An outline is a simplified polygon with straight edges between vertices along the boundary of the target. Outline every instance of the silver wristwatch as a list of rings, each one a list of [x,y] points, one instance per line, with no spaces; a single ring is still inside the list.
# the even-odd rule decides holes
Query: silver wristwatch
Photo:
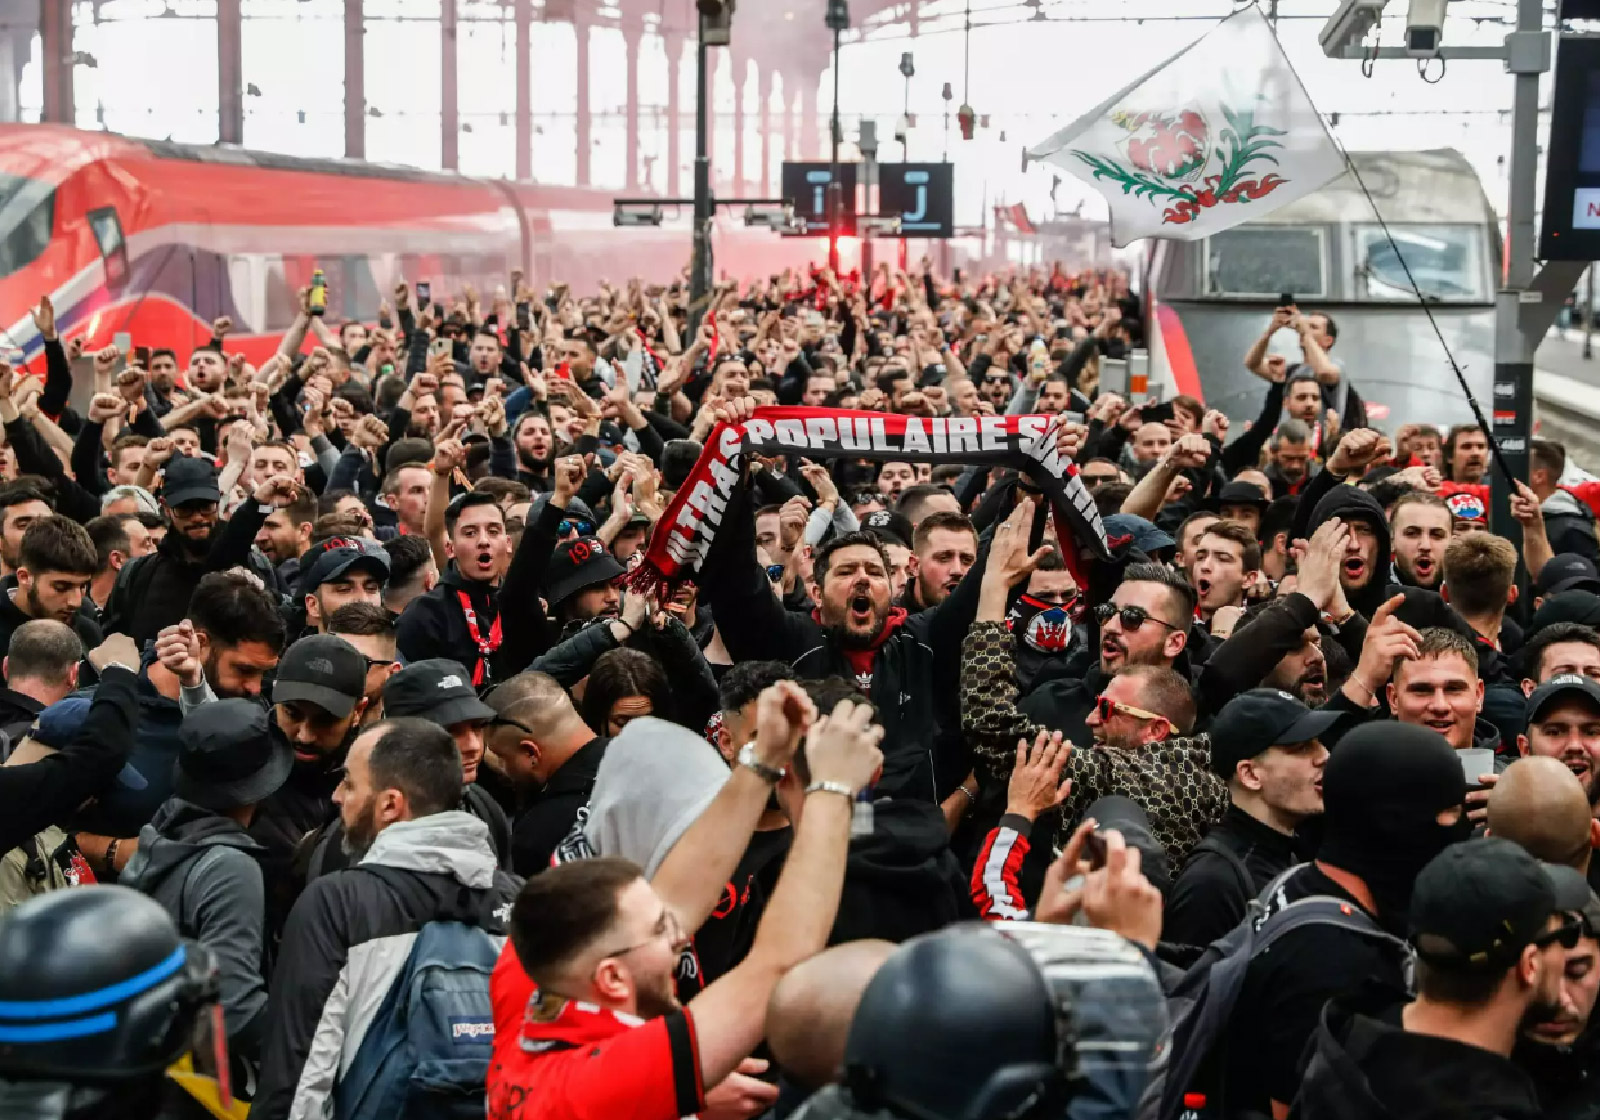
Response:
[[[767,765],[758,760],[755,750],[755,743],[752,739],[740,749],[736,757],[737,764],[747,767],[768,783],[775,784],[784,778],[786,771],[782,768],[775,768]]]

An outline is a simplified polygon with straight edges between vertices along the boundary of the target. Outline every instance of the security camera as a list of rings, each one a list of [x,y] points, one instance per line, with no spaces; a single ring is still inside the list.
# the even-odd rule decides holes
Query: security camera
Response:
[[[1418,58],[1431,58],[1437,56],[1442,40],[1442,30],[1448,0],[1410,0],[1408,11],[1405,39],[1406,54]]]
[[[1380,19],[1387,0],[1341,0],[1338,8],[1325,24],[1319,34],[1319,42],[1326,56],[1332,58],[1342,58],[1349,47],[1358,46],[1369,31]]]

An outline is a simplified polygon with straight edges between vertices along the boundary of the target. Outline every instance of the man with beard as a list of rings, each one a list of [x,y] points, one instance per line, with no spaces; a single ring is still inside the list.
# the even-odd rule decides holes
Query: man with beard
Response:
[[[1399,939],[1406,933],[1413,884],[1421,870],[1446,847],[1471,835],[1464,809],[1466,784],[1453,750],[1432,730],[1384,721],[1365,724],[1344,736],[1323,770],[1323,838],[1315,860],[1291,871],[1267,900],[1267,917],[1293,902],[1314,896],[1335,898],[1353,915],[1371,919],[1372,930],[1364,933],[1318,922],[1285,933],[1272,949],[1251,959],[1226,1030],[1223,1085],[1227,1116],[1257,1113],[1283,1119],[1302,1081],[1301,1059],[1330,998],[1371,985],[1390,1002],[1405,999],[1409,955]]]
[[[382,545],[362,537],[333,537],[314,546],[301,560],[302,574],[299,579],[299,592],[305,615],[306,627],[317,632],[327,632],[327,619],[339,608],[352,603],[367,603],[381,607],[390,570],[389,554]]]
[[[252,543],[270,511],[291,505],[301,488],[288,476],[260,480],[249,502],[237,509],[219,533],[217,525],[221,494],[215,467],[205,460],[175,456],[167,462],[161,502],[170,527],[153,553],[125,565],[106,605],[102,625],[107,632],[125,632],[141,643],[152,640],[161,629],[181,621],[192,592],[204,575],[247,564]]]
[[[1193,728],[1195,713],[1192,691],[1187,681],[1167,667],[1130,664],[1111,678],[1086,717],[1086,724],[1097,746],[1127,751],[1136,751],[1174,737],[1188,735]]]
[[[552,615],[563,628],[585,625],[595,619],[615,619],[621,614],[622,592],[619,579],[627,572],[598,538],[581,537],[575,540],[561,542],[550,559],[544,581],[544,596]]]
[[[1315,428],[1291,417],[1278,424],[1268,441],[1271,462],[1266,472],[1275,498],[1299,494],[1311,476],[1313,464],[1312,435]]]
[[[1451,539],[1453,515],[1444,500],[1434,493],[1416,491],[1401,495],[1390,510],[1389,521],[1394,563],[1393,579],[1400,585],[1437,590],[1441,584],[1444,552]]]
[[[1329,754],[1321,739],[1341,716],[1335,711],[1313,711],[1286,692],[1264,687],[1240,694],[1223,707],[1210,727],[1212,768],[1228,785],[1230,806],[1225,816],[1197,846],[1175,880],[1165,910],[1162,939],[1179,945],[1206,946],[1235,927],[1245,915],[1250,902],[1284,871],[1303,860],[1308,850],[1296,836],[1298,826],[1322,812],[1322,776]]]
[[[1297,1103],[1298,1115],[1308,1120],[1356,1115],[1460,1118],[1464,1120],[1533,1120],[1541,1114],[1534,1083],[1509,1059],[1521,1031],[1559,1017],[1567,951],[1576,948],[1584,929],[1580,913],[1589,892],[1564,881],[1562,890],[1538,861],[1510,841],[1484,836],[1441,851],[1417,876],[1410,903],[1409,933],[1416,952],[1417,999],[1373,1016],[1339,1004],[1330,1008],[1315,1035],[1315,1049]]]
[[[914,530],[908,584],[900,603],[911,613],[916,613],[944,602],[977,560],[977,534],[970,519],[963,514],[940,512],[928,516]]]
[[[1528,700],[1528,726],[1525,734],[1517,737],[1519,755],[1553,758],[1562,763],[1577,777],[1592,806],[1600,799],[1597,777],[1600,773],[1600,682],[1579,674],[1566,674],[1552,677],[1535,689]]]
[[[971,772],[970,752],[957,731],[960,719],[956,701],[961,637],[972,620],[983,563],[982,554],[955,591],[935,607],[914,616],[892,602],[889,558],[876,536],[864,531],[837,534],[815,550],[808,592],[817,609],[810,614],[786,611],[776,599],[755,552],[753,513],[747,492],[732,500],[702,570],[702,588],[732,660],[780,660],[791,664],[798,678],[813,679],[841,675],[854,680],[873,702],[884,729],[885,772],[880,784],[885,794],[943,801]],[[906,467],[909,486],[915,473]]]
[[[1600,901],[1589,892],[1580,913],[1584,928],[1576,946],[1567,950],[1561,992],[1560,1013],[1539,1023],[1525,1024],[1512,1054],[1512,1060],[1533,1079],[1547,1120],[1594,1116],[1600,1101],[1600,1032],[1591,1028],[1593,1012],[1600,992]],[[1565,891],[1578,898],[1580,889],[1587,893],[1587,884],[1570,866],[1546,864],[1546,869],[1559,893]]]
[[[1218,521],[1211,524],[1199,538],[1193,554],[1192,582],[1198,597],[1197,607],[1201,620],[1209,625],[1219,609],[1226,606],[1240,607],[1244,606],[1246,589],[1259,574],[1261,562],[1261,549],[1252,532],[1239,522]]]
[[[476,927],[498,948],[520,881],[497,869],[484,824],[459,808],[464,780],[455,744],[443,729],[424,720],[386,720],[363,732],[352,742],[335,796],[350,858],[362,864],[311,881],[290,914],[271,986],[259,1086],[250,1111],[259,1120],[284,1120],[290,1115],[333,1114],[332,1091],[378,1015],[382,998],[405,968],[410,950],[423,926],[434,921],[460,921]]]
[[[22,539],[15,573],[0,580],[0,643],[8,644],[15,629],[34,619],[52,619],[72,627],[86,649],[92,649],[101,642],[101,632],[86,606],[88,589],[98,566],[98,553],[86,530],[76,522],[58,515],[51,515],[32,522]]]
[[[1456,425],[1450,429],[1445,446],[1445,457],[1447,465],[1446,478],[1455,483],[1482,484],[1487,471],[1489,458],[1489,443],[1483,430],[1474,423]]]
[[[551,485],[550,479],[556,455],[555,441],[549,418],[541,412],[530,409],[518,417],[513,437],[519,467],[517,478],[532,490],[548,490]]]
[[[317,494],[309,487],[297,486],[294,499],[284,506],[275,508],[267,516],[255,538],[254,544],[274,566],[284,587],[292,588],[299,572],[299,558],[310,545],[313,526],[317,518]]]
[[[19,555],[22,538],[33,521],[52,515],[53,510],[46,496],[34,486],[24,482],[12,482],[0,487],[0,574],[12,575],[20,562]]]

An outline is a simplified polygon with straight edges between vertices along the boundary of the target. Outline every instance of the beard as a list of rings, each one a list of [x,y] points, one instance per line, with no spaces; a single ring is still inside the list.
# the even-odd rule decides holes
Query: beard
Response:
[[[844,648],[854,650],[870,649],[886,625],[890,609],[888,602],[876,602],[864,591],[852,591],[842,602],[828,606],[822,613],[823,628]],[[854,619],[858,615],[870,620],[859,622]]]
[[[636,1010],[639,1017],[648,1020],[664,1016],[678,1010],[681,1005],[676,994],[674,976],[670,972],[661,977],[657,978],[647,985],[641,984],[636,993]]]
[[[44,603],[37,590],[37,585],[30,585],[25,595],[25,600],[28,614],[35,619],[51,619],[70,625],[74,612],[51,611]]]
[[[1535,1027],[1561,1019],[1563,1012],[1563,1006],[1558,992],[1557,997],[1551,998],[1537,994],[1522,1016],[1518,1029],[1518,1035],[1528,1035]]]
[[[534,474],[547,474],[552,468],[555,457],[553,447],[550,454],[543,457],[536,457],[528,450],[519,446],[517,452],[519,462],[523,469]]]
[[[341,840],[341,851],[353,860],[358,860],[365,855],[376,839],[377,829],[374,803],[369,800],[358,813],[354,823],[345,827]]]

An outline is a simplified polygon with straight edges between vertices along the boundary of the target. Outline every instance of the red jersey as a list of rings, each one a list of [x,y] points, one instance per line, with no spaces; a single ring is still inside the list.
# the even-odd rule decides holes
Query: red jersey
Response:
[[[508,942],[490,980],[496,1031],[488,1084],[488,1120],[675,1120],[692,1115],[705,1104],[693,1020],[687,1008],[647,1021],[590,1004],[554,996],[542,997],[523,971]]]

